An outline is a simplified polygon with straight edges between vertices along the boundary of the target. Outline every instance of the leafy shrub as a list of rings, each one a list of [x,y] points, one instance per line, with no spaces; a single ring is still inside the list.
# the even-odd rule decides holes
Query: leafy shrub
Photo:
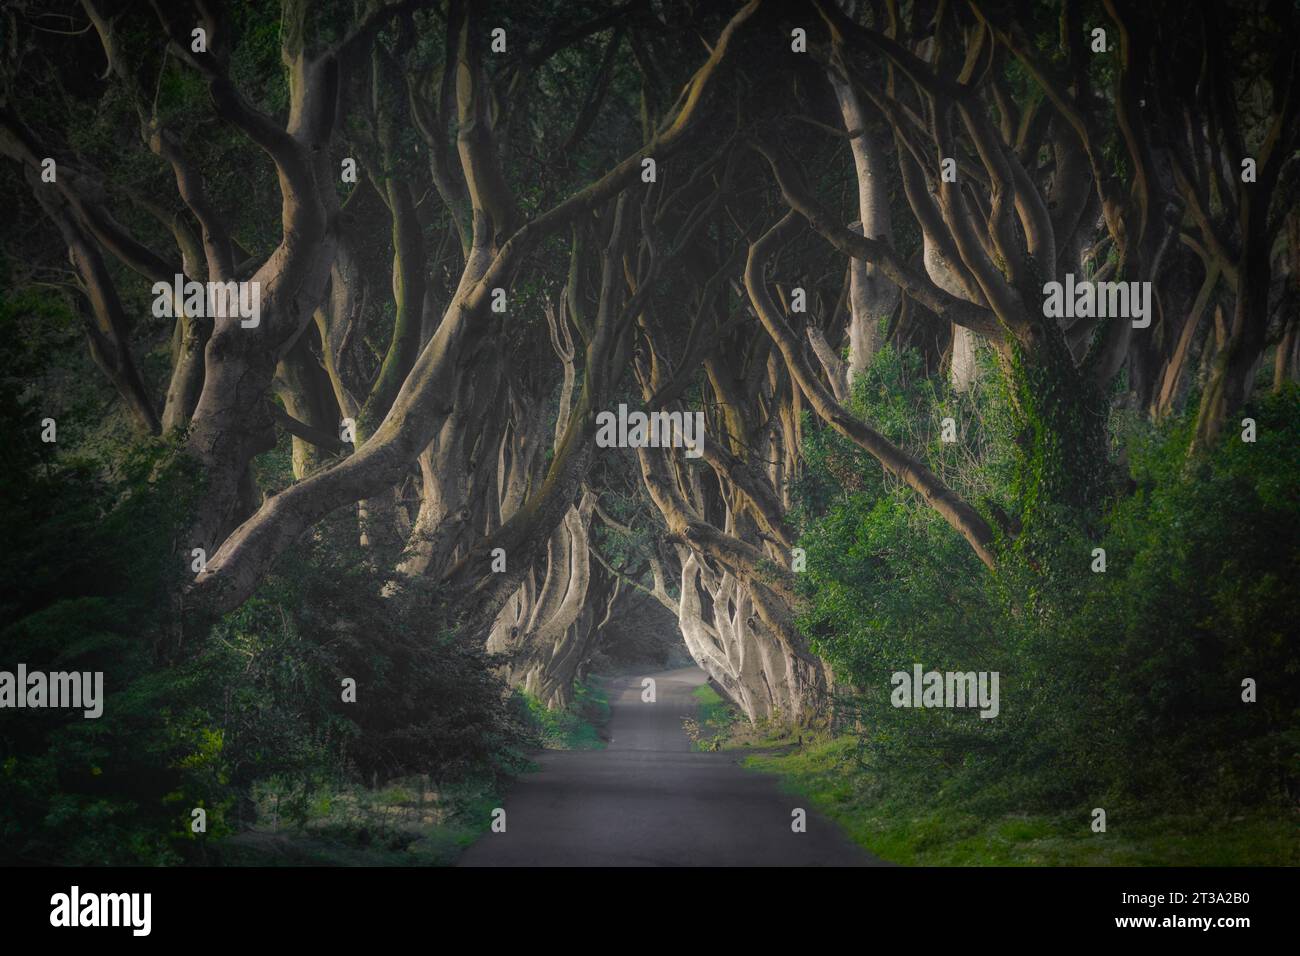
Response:
[[[139,451],[118,480],[86,461],[32,463],[13,458],[0,463],[0,483],[32,506],[22,515],[6,508],[3,529],[27,551],[3,565],[5,604],[0,622],[0,661],[6,669],[104,671],[105,701],[100,719],[84,719],[79,711],[0,711],[0,843],[6,861],[88,864],[127,863],[165,864],[207,859],[211,844],[254,820],[253,784],[271,775],[296,780],[303,791],[353,780],[372,785],[403,774],[422,773],[439,782],[471,775],[496,775],[518,767],[527,730],[507,702],[487,654],[437,629],[431,597],[413,588],[382,598],[383,582],[345,541],[346,521],[327,524],[307,546],[282,561],[250,600],[204,633],[185,633],[170,601],[184,564],[174,549],[198,484],[172,448],[156,444]],[[191,833],[191,809],[206,809],[207,834]],[[342,702],[342,678],[357,680],[356,703]]]
[[[1129,493],[1114,496],[1097,528],[1065,516],[1036,526],[1032,563],[1021,546],[1008,551],[997,573],[990,574],[946,522],[849,444],[825,430],[806,428],[807,471],[796,490],[808,571],[799,577],[807,603],[799,624],[842,681],[851,683],[866,759],[880,769],[881,787],[1015,808],[1047,810],[1106,800],[1259,805],[1296,797],[1300,686],[1292,623],[1300,616],[1300,408],[1300,391],[1292,387],[1245,410],[1258,421],[1258,442],[1225,441],[1209,458],[1187,461],[1188,421],[1157,428],[1116,418],[1114,438],[1128,450]],[[906,380],[912,359],[885,351],[855,390],[859,410],[889,436],[916,450],[952,485],[986,507],[1011,502],[1014,449],[1004,402],[996,383],[961,399]],[[999,671],[1001,715],[989,721],[973,710],[893,708],[889,676],[916,663],[928,671]],[[957,402],[966,402],[960,420],[972,422],[959,450],[936,442],[939,418]],[[1242,679],[1258,681],[1259,703],[1242,703]],[[1090,571],[1094,547],[1106,550],[1106,573]],[[1044,565],[1078,571],[1043,574]]]

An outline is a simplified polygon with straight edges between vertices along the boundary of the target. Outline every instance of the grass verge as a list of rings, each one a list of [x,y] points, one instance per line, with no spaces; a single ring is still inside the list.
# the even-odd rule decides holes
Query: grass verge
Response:
[[[273,779],[257,786],[258,824],[222,842],[216,851],[223,865],[265,866],[447,866],[488,827],[492,808],[500,805],[496,779],[466,779],[445,787],[434,787],[427,778],[415,777],[393,782],[377,790],[362,787],[302,789]]]
[[[697,751],[713,751],[722,749],[736,731],[739,713],[707,683],[695,688],[693,695],[699,703],[699,715],[697,719],[688,718],[684,722],[684,729]]]
[[[589,678],[574,684],[574,701],[568,709],[550,710],[533,696],[521,693],[529,718],[545,750],[598,750],[607,746],[602,732],[609,719],[610,711],[607,695],[602,682],[597,678]]]
[[[854,841],[882,859],[905,865],[959,866],[1300,866],[1300,841],[1296,840],[1297,815],[1284,811],[1152,813],[1142,807],[1109,807],[1106,833],[1091,831],[1091,806],[1056,815],[1010,812],[977,814],[968,811],[971,800],[920,799],[915,792],[891,797],[872,771],[858,760],[858,741],[855,737],[792,732],[771,722],[754,727],[739,719],[721,698],[709,703],[712,725],[726,727],[725,718],[717,716],[718,705],[732,711],[730,732],[703,738],[712,749],[761,751],[742,758],[743,767],[778,775],[784,789],[808,800],[816,809],[842,826]]]

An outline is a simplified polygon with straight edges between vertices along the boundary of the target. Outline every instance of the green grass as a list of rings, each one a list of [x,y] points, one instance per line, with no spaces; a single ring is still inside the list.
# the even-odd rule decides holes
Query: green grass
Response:
[[[736,707],[716,692],[711,684],[703,684],[692,693],[700,703],[698,718],[685,720],[684,728],[697,750],[716,751],[720,750],[765,749],[785,746],[795,742],[802,742],[804,732],[793,728],[778,715],[771,719],[762,719],[751,725]]]
[[[534,697],[522,693],[531,720],[544,748],[554,750],[598,750],[607,746],[601,731],[609,720],[610,710],[607,696],[601,683],[592,679],[574,684],[574,703],[566,710],[550,710]]]
[[[693,695],[699,703],[698,718],[684,720],[684,729],[697,750],[708,751],[721,749],[733,734],[739,715],[735,708],[715,691],[712,686],[706,683],[694,689]]]
[[[856,762],[857,741],[849,737],[819,738],[797,749],[749,756],[744,766],[778,775],[784,788],[807,798],[820,811],[840,824],[855,841],[883,859],[905,865],[992,866],[1179,866],[1300,865],[1296,812],[1256,812],[1232,815],[1157,813],[1145,816],[1140,808],[1113,808],[1105,834],[1090,831],[1090,807],[1057,816],[1008,813],[990,818],[963,812],[962,807],[935,803],[925,805],[914,798],[892,801],[876,796],[869,770]]]
[[[258,786],[259,825],[221,842],[213,849],[218,862],[225,865],[263,866],[448,866],[489,826],[492,809],[501,803],[494,780],[467,780],[442,788],[431,787],[428,781],[412,777],[373,791],[363,787],[321,788],[307,794],[272,780]]]
[[[448,866],[489,827],[492,809],[501,805],[497,779],[469,779],[438,788],[425,779],[410,777],[373,790],[360,786],[317,786],[305,792],[301,786],[274,779],[262,782],[255,788],[259,825],[220,843],[213,851],[219,862],[229,865],[270,866]],[[576,684],[574,703],[568,710],[549,711],[534,698],[520,694],[537,737],[546,750],[591,750],[605,747],[601,732],[611,712],[603,686],[594,680]]]
[[[732,707],[708,684],[703,684],[696,688],[692,695],[700,702],[700,718],[702,724],[718,724],[729,723],[731,719]]]

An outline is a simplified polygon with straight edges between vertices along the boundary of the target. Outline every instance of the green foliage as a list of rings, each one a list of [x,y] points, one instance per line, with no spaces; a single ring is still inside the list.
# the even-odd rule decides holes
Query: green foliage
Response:
[[[483,650],[464,646],[439,629],[434,596],[413,587],[382,597],[385,582],[355,545],[355,521],[327,522],[305,546],[283,560],[249,601],[206,631],[189,629],[174,600],[191,562],[183,535],[203,489],[201,479],[173,444],[152,441],[116,450],[114,468],[66,451],[63,429],[57,446],[42,445],[34,395],[0,379],[5,416],[19,428],[20,441],[0,461],[0,489],[7,498],[0,525],[6,544],[0,564],[0,668],[25,663],[30,671],[103,671],[103,715],[89,720],[78,710],[2,710],[0,721],[0,859],[10,862],[81,864],[166,864],[215,859],[225,838],[257,820],[253,788],[267,778],[289,781],[304,795],[420,772],[441,787],[475,776],[490,780],[524,765],[520,750],[530,739]],[[191,809],[206,809],[207,833],[191,832]],[[343,677],[357,680],[356,703],[341,700]]]
[[[1227,815],[1218,812],[1178,813],[1156,807],[1152,813],[1111,813],[1106,834],[1093,834],[1087,806],[1063,812],[1028,813],[1013,809],[974,812],[960,801],[920,800],[902,793],[882,796],[878,778],[889,770],[862,766],[859,742],[847,735],[809,742],[802,748],[752,755],[743,762],[747,768],[779,775],[785,787],[841,825],[854,840],[884,860],[905,865],[948,866],[1294,866],[1300,863],[1300,845],[1294,838],[1294,821],[1270,808]]]
[[[403,777],[377,789],[349,784],[304,786],[303,780],[276,776],[259,782],[254,790],[259,822],[255,828],[241,832],[220,847],[220,862],[229,865],[291,866],[415,866],[448,865],[485,830],[492,809],[501,803],[496,779],[485,774],[434,786],[427,776]]]
[[[26,528],[9,539],[19,546],[0,568],[7,599],[0,622],[0,660],[8,670],[23,662],[31,670],[104,672],[103,717],[86,720],[78,710],[5,711],[0,724],[0,840],[6,858],[40,863],[175,862],[174,836],[188,826],[192,807],[208,807],[210,834],[221,833],[226,796],[209,785],[220,780],[222,737],[208,716],[183,705],[205,688],[187,669],[158,668],[155,653],[163,638],[167,586],[178,578],[167,570],[169,545],[194,483],[185,478],[185,466],[164,447],[149,447],[128,461],[122,480],[105,480],[88,461],[48,462],[35,472],[8,458],[0,467],[4,484],[33,506],[26,512],[5,510],[5,524],[25,518]]]
[[[699,719],[688,718],[684,722],[684,729],[697,749],[707,751],[719,750],[727,740],[740,717],[740,713],[708,684],[703,684],[695,689],[693,695],[699,702]]]
[[[42,670],[103,670],[106,696],[103,717],[92,720],[62,711],[6,711],[0,737],[0,835],[7,859],[41,862],[158,864],[210,858],[211,846],[257,820],[250,794],[257,781],[274,777],[293,781],[304,798],[355,781],[371,784],[409,773],[424,773],[440,784],[477,774],[491,777],[522,767],[526,729],[509,708],[485,653],[427,629],[430,606],[405,593],[381,598],[378,576],[345,562],[346,548],[330,547],[328,533],[311,549],[287,559],[244,606],[215,625],[210,635],[184,634],[173,648],[175,621],[145,595],[161,601],[170,541],[156,503],[173,499],[156,473],[153,485],[121,489],[99,522],[68,527],[68,515],[51,518],[35,537],[47,541],[53,526],[86,551],[85,588],[52,574],[48,591],[25,595],[22,612],[0,634],[0,660]],[[190,810],[207,809],[207,834],[190,832]],[[357,680],[357,701],[343,703],[340,682],[345,676]]]
[[[524,691],[517,690],[514,695],[516,706],[522,711],[544,748],[556,750],[602,750],[606,745],[601,730],[608,721],[610,713],[608,698],[602,686],[593,679],[575,681],[573,702],[566,708],[550,709],[534,696]]]
[[[1069,520],[1042,520],[1005,556],[997,574],[989,574],[954,530],[912,493],[883,478],[878,468],[826,431],[808,431],[806,473],[797,490],[808,571],[799,577],[808,602],[800,623],[816,649],[857,692],[845,705],[862,727],[862,758],[877,792],[926,803],[960,802],[968,810],[1057,812],[1082,806],[1278,806],[1296,797],[1300,657],[1290,639],[1300,605],[1300,500],[1297,496],[1300,394],[1291,388],[1244,411],[1258,421],[1259,439],[1253,445],[1229,437],[1209,458],[1187,461],[1187,421],[1164,427],[1124,424],[1115,437],[1127,450],[1130,493],[1113,497],[1090,528]],[[906,437],[957,490],[984,489],[984,500],[1009,504],[1024,500],[1016,481],[1014,434],[1003,388],[977,395],[973,411],[985,430],[972,457],[956,461],[926,438],[937,418],[933,401],[899,381],[909,359],[885,352],[858,391],[859,409],[892,438]],[[919,662],[926,671],[999,671],[1001,714],[990,721],[972,710],[893,708],[890,676]],[[1241,682],[1248,676],[1259,682],[1259,703],[1243,704]],[[1090,571],[1094,547],[1106,549],[1106,573]]]

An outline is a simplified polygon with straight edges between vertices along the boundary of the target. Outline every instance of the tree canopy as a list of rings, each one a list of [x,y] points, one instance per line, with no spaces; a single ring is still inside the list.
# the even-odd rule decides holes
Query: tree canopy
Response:
[[[403,721],[420,722],[409,695],[483,680],[464,705],[497,721],[490,673],[553,707],[568,706],[609,621],[650,601],[670,613],[690,653],[749,719],[834,720],[836,698],[867,694],[902,660],[1021,661],[1019,703],[1036,717],[1008,728],[1022,755],[1068,749],[1036,706],[1133,713],[1132,742],[1211,689],[1173,679],[1181,655],[1206,655],[1229,700],[1250,666],[1295,666],[1276,623],[1294,603],[1295,546],[1251,538],[1293,528],[1300,265],[1300,17],[1293,3],[938,0],[496,3],[438,0],[139,3],[9,4],[0,33],[0,174],[12,211],[0,231],[6,329],[5,398],[21,436],[8,481],[36,518],[14,567],[84,568],[85,558],[47,550],[76,505],[116,522],[96,532],[110,565],[137,534],[149,560],[91,590],[149,608],[137,665],[223,673],[213,645],[252,628],[268,607],[311,600],[312,627],[423,670],[398,707],[369,714],[368,768],[395,772],[433,757],[399,755]],[[621,406],[652,416],[703,416],[699,457],[685,454],[670,423],[661,442],[598,443],[600,416]],[[4,605],[12,635],[47,613],[67,581],[57,574],[17,586]],[[1088,683],[1118,659],[1168,676],[1171,702],[1163,711],[1122,678]],[[1142,596],[1178,614],[1184,647],[1157,646]],[[963,723],[932,757],[998,746]],[[1183,602],[1217,574],[1233,584],[1196,618]],[[1214,733],[1276,741],[1277,723],[1245,730],[1235,715]],[[492,750],[481,741],[443,748],[440,761]],[[91,381],[72,342],[80,335],[101,378]],[[1275,612],[1249,607],[1251,581]]]

